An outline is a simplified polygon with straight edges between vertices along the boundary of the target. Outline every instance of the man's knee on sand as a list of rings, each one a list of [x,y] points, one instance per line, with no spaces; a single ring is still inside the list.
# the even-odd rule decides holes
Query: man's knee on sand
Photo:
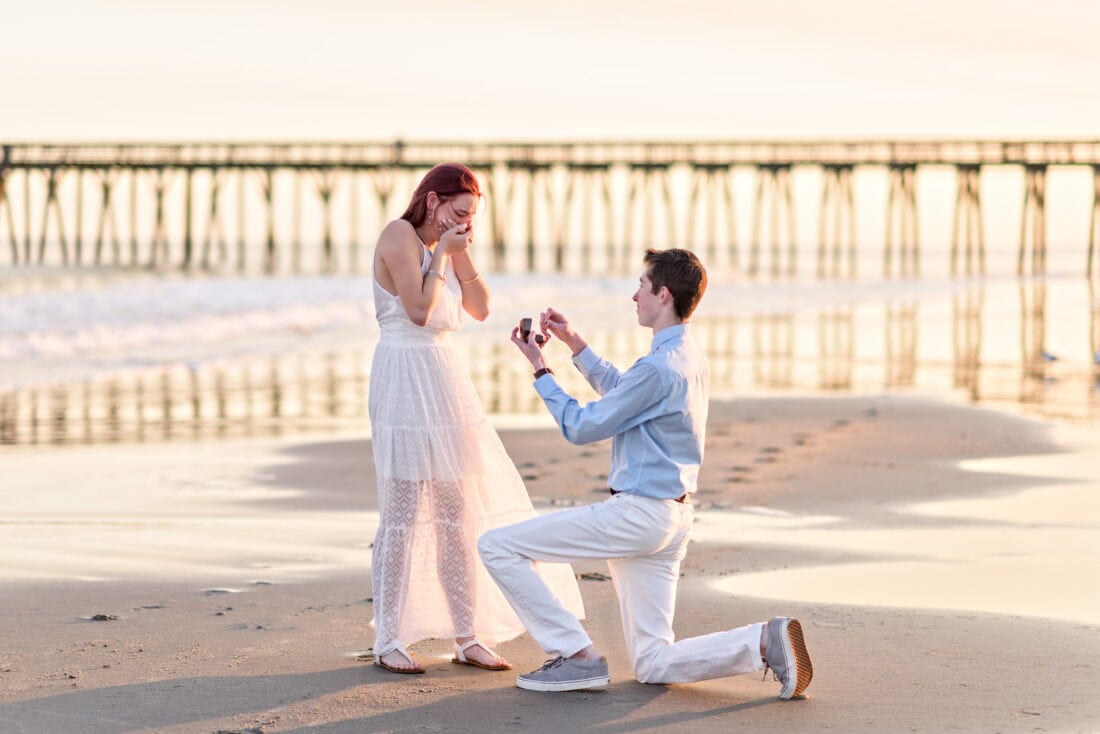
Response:
[[[663,645],[662,648],[649,650],[636,657],[633,661],[633,669],[636,680],[642,683],[660,685],[668,682],[663,678],[664,668],[660,663],[664,650]]]

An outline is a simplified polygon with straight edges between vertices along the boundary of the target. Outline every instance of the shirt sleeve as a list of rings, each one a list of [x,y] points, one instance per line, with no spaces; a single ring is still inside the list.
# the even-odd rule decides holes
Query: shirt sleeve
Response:
[[[662,404],[667,394],[662,373],[657,367],[641,360],[620,376],[616,385],[599,399],[582,406],[562,389],[550,374],[535,380],[535,386],[566,440],[574,444],[586,444],[605,439],[624,432],[660,414]]]
[[[590,347],[586,347],[572,359],[574,364],[597,393],[603,396],[618,384],[623,374],[610,362],[599,357]]]

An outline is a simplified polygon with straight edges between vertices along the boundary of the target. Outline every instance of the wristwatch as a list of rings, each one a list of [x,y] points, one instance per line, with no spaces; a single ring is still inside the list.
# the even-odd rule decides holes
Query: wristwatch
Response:
[[[545,367],[538,370],[534,373],[534,379],[536,380],[544,375],[549,374],[554,374],[552,369]]]

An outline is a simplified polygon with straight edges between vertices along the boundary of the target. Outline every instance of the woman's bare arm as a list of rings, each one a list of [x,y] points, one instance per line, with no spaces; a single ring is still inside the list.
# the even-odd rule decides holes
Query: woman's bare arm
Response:
[[[411,224],[404,220],[395,220],[386,226],[379,238],[376,251],[376,277],[382,286],[399,297],[411,321],[423,327],[428,321],[438,299],[439,292],[443,285],[443,279],[422,273],[422,246]],[[445,273],[449,253],[441,246],[437,246],[429,268],[429,272]]]

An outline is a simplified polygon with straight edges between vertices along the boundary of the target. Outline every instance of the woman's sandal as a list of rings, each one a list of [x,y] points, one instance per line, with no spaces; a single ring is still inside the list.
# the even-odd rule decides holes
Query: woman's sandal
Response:
[[[393,673],[404,674],[422,674],[426,672],[424,668],[417,664],[412,658],[408,651],[400,643],[391,650],[381,654],[376,654],[374,662],[375,665]],[[386,663],[381,660],[382,656],[394,651],[401,653],[414,667],[406,668],[393,666]]]
[[[487,646],[476,639],[474,639],[462,644],[455,643],[456,656],[452,660],[453,663],[474,666],[485,670],[496,671],[509,670],[513,668],[507,661],[502,665],[489,665],[466,657],[465,651],[474,646],[479,646],[491,655],[498,658],[500,657]]]

